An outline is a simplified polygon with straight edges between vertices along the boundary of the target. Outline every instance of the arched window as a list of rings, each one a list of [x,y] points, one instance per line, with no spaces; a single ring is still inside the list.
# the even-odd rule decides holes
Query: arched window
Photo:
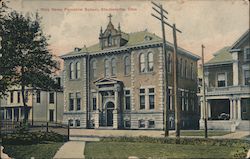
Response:
[[[131,74],[130,73],[131,68],[130,57],[128,56],[126,56],[124,60],[125,71],[124,69],[125,73],[125,75]]]
[[[77,62],[76,65],[76,73],[75,76],[77,80],[80,76],[80,62]]]
[[[69,67],[70,79],[74,79],[74,67],[73,63],[70,63]]]
[[[92,77],[95,78],[96,78],[97,74],[96,70],[97,71],[96,61],[94,60],[92,63]]]
[[[109,76],[109,61],[106,59],[104,62],[105,76]]]
[[[140,70],[140,72],[146,72],[145,65],[145,55],[143,54],[141,54],[139,58]]]
[[[148,58],[147,56],[148,64],[148,70],[149,72],[153,71],[154,66],[153,59],[153,53],[149,52],[151,53],[148,53]]]
[[[114,76],[116,75],[116,62],[114,58],[111,60],[111,75]]]

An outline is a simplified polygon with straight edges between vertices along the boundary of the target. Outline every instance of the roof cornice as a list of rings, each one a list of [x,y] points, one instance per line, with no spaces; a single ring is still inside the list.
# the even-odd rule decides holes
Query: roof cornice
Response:
[[[95,52],[92,53],[84,52],[79,51],[81,52],[75,54],[65,55],[60,56],[60,58],[64,59],[80,57],[80,56],[84,56],[88,55],[92,56],[97,55],[101,55],[111,53],[118,53],[126,51],[133,50],[142,49],[150,47],[157,47],[162,46],[162,42],[156,41],[158,42],[154,42],[145,44],[134,45],[130,46],[125,46],[118,48],[114,48]],[[200,56],[194,54],[180,47],[178,47],[178,52],[182,54],[188,56],[197,60],[201,59],[200,58]],[[167,42],[167,46],[171,48],[173,48],[173,44]]]

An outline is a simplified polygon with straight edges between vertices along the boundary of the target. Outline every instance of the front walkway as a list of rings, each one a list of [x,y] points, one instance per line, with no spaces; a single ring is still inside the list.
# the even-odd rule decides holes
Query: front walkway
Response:
[[[71,141],[67,142],[59,149],[54,157],[54,159],[67,159],[71,158],[84,159],[84,152],[85,146],[85,142],[75,141]]]

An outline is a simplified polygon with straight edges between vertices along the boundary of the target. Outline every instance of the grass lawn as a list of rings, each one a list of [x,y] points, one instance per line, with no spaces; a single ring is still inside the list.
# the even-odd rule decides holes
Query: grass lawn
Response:
[[[4,152],[10,156],[11,158],[20,159],[30,159],[31,157],[35,157],[36,159],[40,158],[49,159],[53,158],[58,149],[62,146],[63,143],[61,142],[50,142],[41,144],[25,145],[3,145],[4,147]]]
[[[181,136],[204,136],[204,130],[181,130]],[[230,131],[214,130],[208,130],[208,136],[222,136],[228,134],[232,133]]]
[[[191,145],[169,144],[153,143],[119,142],[87,142],[85,149],[85,157],[88,158],[127,158],[130,156],[136,156],[142,158],[146,158],[150,157],[155,158],[162,158],[160,157],[169,158],[233,158],[238,149],[238,151],[242,151],[242,148],[238,147],[219,146],[197,145]]]

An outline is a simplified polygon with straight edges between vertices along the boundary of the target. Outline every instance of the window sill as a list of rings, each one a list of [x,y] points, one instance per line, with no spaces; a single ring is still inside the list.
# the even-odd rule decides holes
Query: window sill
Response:
[[[150,74],[154,74],[154,71],[149,71],[151,72],[139,72],[139,75],[145,75]]]
[[[80,81],[82,79],[80,78],[76,79],[69,79],[69,81]]]
[[[132,75],[130,74],[126,74],[128,75],[124,75],[124,77],[130,77]]]

